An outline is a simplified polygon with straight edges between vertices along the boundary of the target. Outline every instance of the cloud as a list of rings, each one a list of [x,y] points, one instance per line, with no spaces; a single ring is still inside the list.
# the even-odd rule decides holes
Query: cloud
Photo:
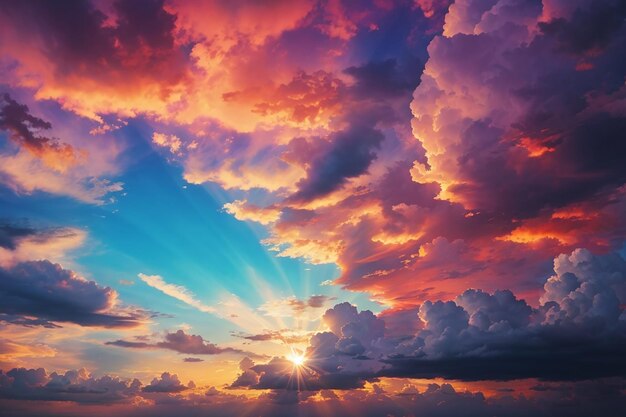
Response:
[[[143,392],[168,393],[173,393],[183,391],[189,388],[181,384],[179,380],[177,375],[165,372],[158,378],[154,378],[149,384],[143,388]]]
[[[298,192],[294,194],[293,199],[306,201],[323,196],[337,189],[350,178],[357,177],[365,173],[376,156],[375,150],[381,146],[384,136],[381,132],[368,126],[353,126],[347,131],[336,133],[336,137],[330,140],[326,150],[316,151],[320,156],[316,159],[308,162],[310,168],[307,173],[307,178],[298,183]]]
[[[308,299],[302,300],[295,297],[291,297],[267,301],[259,307],[259,310],[268,316],[275,317],[290,317],[294,315],[300,315],[313,312],[317,309],[324,307],[331,301],[337,298],[324,295],[311,295]]]
[[[90,327],[126,328],[139,325],[142,317],[138,312],[124,312],[117,305],[117,293],[109,287],[102,287],[93,281],[88,281],[69,270],[63,269],[60,265],[44,260],[23,262],[9,268],[0,268],[0,312],[4,315],[12,315],[34,317],[46,321],[68,322]],[[31,321],[18,321],[16,323],[33,325],[38,323]]]
[[[279,341],[286,344],[291,345],[305,343],[309,340],[312,332],[306,331],[306,332],[289,329],[283,329],[279,330],[268,330],[264,332],[255,334],[237,333],[231,334],[235,337],[241,338],[250,341],[258,342],[273,341]]]
[[[100,141],[84,142],[76,138],[86,134],[83,121],[78,118],[68,121],[66,117],[60,116],[57,109],[45,109],[46,115],[52,117],[53,123],[33,115],[26,104],[22,104],[12,98],[9,93],[3,93],[0,97],[0,131],[6,131],[9,142],[0,156],[0,182],[13,191],[19,194],[29,194],[37,190],[63,195],[67,195],[84,202],[95,204],[103,204],[105,195],[122,190],[122,184],[105,179],[103,175],[112,173],[116,170],[114,160],[119,150],[118,145],[109,140],[103,148],[104,143]],[[53,136],[52,132],[60,134],[64,137],[63,141]],[[35,102],[34,106],[41,112],[41,106]],[[17,94],[23,95],[22,91],[16,90]]]
[[[82,245],[86,237],[85,231],[80,229],[67,227],[45,228],[35,228],[23,222],[19,223],[7,222],[0,225],[0,266],[11,267],[22,261],[46,259],[59,262],[65,261],[68,252]]]
[[[20,146],[22,146],[34,155],[43,160],[46,165],[58,171],[63,172],[69,167],[77,163],[77,159],[80,158],[80,154],[72,146],[62,143],[57,139],[40,135],[37,132],[44,130],[48,130],[52,127],[50,123],[29,113],[29,108],[25,105],[19,103],[13,99],[7,92],[0,96],[0,129],[9,132],[9,137]]]
[[[172,92],[185,76],[185,66],[182,53],[178,50],[172,33],[175,26],[175,16],[165,11],[161,1],[148,1],[140,7],[124,2],[115,2],[105,11],[98,9],[93,3],[72,4],[62,11],[51,8],[44,2],[36,2],[24,5],[7,5],[0,10],[2,20],[7,30],[2,51],[20,64],[10,76],[19,79],[29,71],[37,72],[38,80],[33,87],[37,88],[39,97],[58,100],[63,103],[64,107],[84,116],[101,121],[101,114],[117,111],[128,116],[140,109],[151,111],[163,111]],[[61,23],[65,18],[82,23],[69,27]],[[23,48],[25,43],[35,47]]]
[[[126,380],[106,375],[100,378],[93,377],[84,369],[67,371],[63,375],[55,372],[48,374],[43,368],[35,369],[16,368],[4,373],[0,370],[0,397],[33,401],[70,401],[83,404],[106,404],[130,402],[139,392],[141,384],[138,380]]]
[[[275,358],[268,363],[246,367],[236,385],[260,389],[353,389],[382,377],[437,378],[464,380],[506,380],[528,378],[539,378],[547,380],[578,380],[622,375],[626,366],[620,353],[626,346],[624,314],[621,307],[626,299],[626,261],[617,254],[598,256],[579,248],[570,255],[561,255],[555,259],[555,275],[546,281],[541,306],[533,308],[507,290],[490,293],[472,289],[467,290],[452,301],[425,301],[416,313],[421,322],[414,333],[385,333],[385,321],[367,310],[359,312],[357,308],[347,303],[338,304],[324,313],[323,322],[331,331],[312,335],[306,352],[307,366],[299,371],[299,386],[295,383],[293,366],[287,359]],[[385,320],[394,315],[392,311],[385,315]]]
[[[181,353],[194,354],[207,354],[209,355],[227,352],[237,353],[241,353],[241,350],[230,348],[221,348],[211,343],[205,342],[201,336],[197,335],[186,335],[183,330],[179,330],[174,333],[167,333],[163,342],[156,343],[158,347],[174,350]]]
[[[0,247],[11,250],[15,250],[18,242],[22,238],[36,234],[36,230],[30,227],[26,226],[6,224],[2,224],[0,227]]]
[[[174,333],[166,332],[162,341],[154,343],[150,343],[142,341],[138,342],[119,340],[107,342],[105,344],[124,348],[143,349],[153,349],[158,348],[172,350],[179,353],[201,355],[212,355],[224,353],[246,353],[238,349],[228,347],[222,348],[214,344],[204,340],[202,336],[186,334],[183,330],[178,330]]]
[[[624,42],[623,7],[614,1],[569,3],[549,1],[494,2],[460,1],[449,6],[443,33],[433,36],[425,55],[392,52],[345,65],[334,98],[344,104],[322,135],[300,132],[271,150],[280,160],[305,171],[305,177],[279,184],[296,184],[297,188],[266,188],[275,194],[263,207],[249,195],[229,211],[239,219],[258,221],[267,226],[270,236],[263,241],[281,256],[300,257],[314,263],[337,262],[343,274],[333,282],[350,290],[368,292],[376,300],[395,309],[413,309],[429,298],[450,299],[470,286],[493,292],[506,286],[535,304],[541,289],[536,277],[549,273],[551,259],[557,254],[584,246],[601,253],[622,247],[624,232],[625,172],[618,156],[624,153],[619,139],[624,123],[623,61],[620,54]],[[443,17],[449,2],[420,2],[416,5],[428,12],[432,6]],[[363,125],[373,130],[353,136]],[[397,40],[403,46],[411,36]],[[376,140],[374,130],[385,138]],[[382,25],[378,30],[391,36]]]
[[[168,149],[172,154],[177,154],[180,152],[182,144],[181,139],[174,135],[170,135],[162,133],[154,132],[152,136],[152,142],[158,146]]]
[[[57,354],[56,350],[45,344],[40,343],[36,344],[23,344],[7,339],[0,339],[0,361],[7,362],[16,358],[30,358],[53,357]]]
[[[509,6],[504,2],[497,2],[464,27],[459,21],[469,17],[455,15],[466,3],[477,9],[480,3],[464,2],[454,6],[446,18],[446,36],[437,37],[429,47],[429,60],[412,104],[414,133],[426,151],[427,162],[416,162],[412,174],[415,181],[423,183],[436,182],[442,186],[444,198],[462,203],[466,208],[508,213],[513,216],[530,217],[545,207],[558,207],[589,198],[604,188],[624,184],[624,172],[603,149],[619,152],[622,145],[618,143],[616,133],[624,122],[624,114],[608,114],[583,98],[590,95],[606,95],[621,88],[622,79],[614,73],[624,65],[615,55],[623,43],[623,22],[607,20],[602,24],[611,35],[602,34],[604,41],[589,41],[596,49],[597,58],[586,57],[587,40],[578,34],[584,19],[588,24],[610,14],[622,16],[626,10],[614,2],[603,2],[593,7],[578,7],[572,16],[551,16],[547,22],[542,22],[542,4],[530,1]],[[564,51],[563,41],[570,36],[581,49]],[[598,149],[593,132],[600,132],[603,145]],[[498,112],[504,103],[511,103],[508,111]],[[553,83],[555,79],[569,79],[567,84]],[[502,32],[503,25],[508,25],[516,30]],[[583,63],[589,64],[587,71],[580,70]],[[596,75],[603,79],[597,83]]]
[[[177,299],[205,313],[215,313],[216,311],[214,307],[205,304],[198,300],[194,294],[184,287],[179,285],[171,284],[166,283],[163,278],[157,275],[147,275],[139,272],[138,277],[147,284],[152,287],[157,289],[165,294]]]
[[[557,414],[569,417],[583,417],[597,412],[609,416],[617,416],[623,404],[624,379],[612,379],[571,383],[540,383],[524,394],[507,393],[495,396],[445,383],[432,383],[419,386],[405,384],[395,389],[374,386],[374,390],[335,391],[325,390],[314,396],[311,392],[275,390],[254,398],[233,394],[211,387],[200,392],[186,388],[174,374],[166,373],[144,387],[139,380],[124,380],[106,375],[99,379],[91,377],[83,370],[50,375],[43,369],[22,369],[0,372],[0,405],[6,406],[24,416],[39,416],[58,415],[61,410],[65,414],[80,415],[90,403],[89,413],[104,415],[114,409],[117,414],[126,417],[181,415],[198,417],[203,415],[222,416],[234,415],[244,409],[253,409],[260,415],[287,417],[301,412],[311,416],[338,415],[380,416],[389,413],[396,415],[455,415],[472,416],[495,415],[509,416],[528,415],[547,416]],[[46,400],[45,407],[35,400]],[[57,401],[65,401],[60,409]],[[325,407],[319,407],[322,400]],[[103,408],[99,404],[108,406]]]

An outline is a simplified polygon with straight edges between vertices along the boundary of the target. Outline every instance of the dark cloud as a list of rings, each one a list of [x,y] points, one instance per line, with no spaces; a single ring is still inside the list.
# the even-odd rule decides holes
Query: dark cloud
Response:
[[[246,352],[231,347],[222,348],[205,340],[199,335],[186,334],[183,330],[179,330],[173,333],[166,332],[163,340],[155,343],[151,343],[144,341],[137,342],[122,340],[111,341],[105,343],[108,345],[126,348],[143,349],[166,349],[175,351],[179,353],[201,355],[212,355],[224,353],[234,353],[241,354]]]
[[[145,386],[142,390],[145,392],[160,393],[174,393],[183,391],[189,388],[181,383],[177,375],[164,372],[159,378],[155,378],[151,381],[149,385]],[[191,381],[189,385],[194,385]]]
[[[38,232],[36,230],[30,227],[26,226],[15,225],[9,224],[0,224],[0,247],[7,249],[12,250],[16,249],[17,242],[22,238],[34,235]]]
[[[482,16],[481,35],[458,34],[440,38],[431,44],[431,65],[437,68],[449,68],[448,72],[433,75],[442,86],[438,93],[447,95],[445,107],[451,111],[441,115],[442,121],[459,132],[457,145],[449,148],[451,166],[440,167],[455,184],[448,189],[461,198],[465,206],[515,219],[534,217],[541,211],[591,199],[603,190],[619,188],[626,180],[626,171],[618,156],[626,152],[621,133],[626,125],[624,114],[617,108],[626,68],[626,61],[620,52],[626,47],[626,27],[623,23],[626,10],[623,3],[609,0],[573,8],[572,15],[535,23],[541,12],[541,2],[519,2],[515,14],[503,3]],[[507,103],[516,103],[517,108],[499,114],[495,109],[477,117],[465,102],[453,98],[455,94],[484,95],[482,87],[494,93],[493,98],[485,101],[486,106],[503,106]],[[536,25],[541,29],[529,42],[521,42],[523,31]],[[417,90],[415,106],[426,105],[421,94],[436,98],[422,85]],[[497,31],[505,23],[518,30]],[[423,112],[415,112],[417,117],[431,117]],[[451,138],[442,138],[441,146]]]
[[[9,268],[0,268],[0,313],[10,315],[20,315],[48,321],[70,322],[85,326],[120,328],[132,327],[137,326],[142,317],[136,313],[126,314],[114,314],[117,293],[109,287],[102,287],[93,281],[88,281],[78,276],[74,273],[48,261],[34,261],[21,263]],[[23,322],[32,326],[36,323],[27,321]]]
[[[350,88],[350,92],[360,99],[380,100],[410,93],[414,90],[419,81],[417,74],[421,73],[421,69],[418,64],[405,73],[401,72],[396,59],[391,58],[383,61],[375,61],[369,62],[362,66],[355,66],[349,67],[343,71],[354,78],[355,84]]]
[[[385,136],[379,130],[365,126],[352,126],[348,130],[334,134],[324,151],[315,159],[309,162],[308,177],[298,183],[299,190],[293,195],[291,199],[308,201],[327,194],[341,187],[348,179],[360,176],[366,172],[371,163],[376,157],[375,150],[379,148]]]
[[[139,71],[157,67],[163,71],[159,74],[164,82],[182,77],[182,61],[174,44],[173,33],[176,17],[164,10],[162,0],[142,0],[135,2],[116,1],[113,5],[117,26],[105,24],[109,17],[91,3],[71,0],[61,10],[45,1],[34,1],[4,4],[0,8],[0,14],[4,14],[14,24],[26,28],[27,34],[26,39],[42,43],[46,56],[56,68],[56,78],[63,80],[72,75],[94,77],[98,74],[104,80],[121,82],[119,70],[125,70],[125,77],[132,78],[150,76]]]
[[[61,375],[55,372],[48,374],[43,368],[35,369],[16,368],[4,373],[0,370],[0,398],[46,401],[70,401],[83,404],[106,404],[130,402],[140,391],[141,383],[138,379],[126,380],[106,375],[100,378],[96,378],[88,374],[86,370],[70,370]]]
[[[21,240],[30,238],[42,243],[51,240],[58,238],[71,237],[75,235],[75,231],[65,228],[36,228],[29,225],[28,222],[24,221],[19,223],[9,222],[0,223],[0,247],[10,250],[15,250]]]
[[[74,149],[68,144],[60,143],[58,139],[42,135],[38,132],[51,129],[52,125],[46,121],[30,114],[28,107],[13,100],[8,93],[0,94],[0,129],[9,132],[9,138],[35,155],[42,158],[56,157],[58,162],[49,161],[50,164],[55,164],[60,167],[75,163],[78,155]]]
[[[559,41],[559,49],[569,53],[580,54],[601,50],[607,46],[622,26],[626,17],[626,5],[619,0],[598,2],[585,9],[576,9],[570,19],[558,18],[545,22],[540,22],[539,27],[544,33],[554,37]]]
[[[205,359],[190,357],[188,357],[183,359],[183,362],[188,363],[194,363],[203,362],[204,360]]]
[[[287,344],[295,344],[307,342],[310,336],[307,334],[304,335],[300,334],[294,334],[293,330],[287,329],[281,329],[283,330],[270,331],[266,331],[262,333],[255,334],[237,333],[233,333],[232,336],[252,341],[269,341],[274,340],[283,342]]]
[[[46,328],[61,328],[62,326],[56,324],[48,320],[38,318],[36,319],[32,318],[28,318],[20,315],[0,313],[0,322],[8,323],[26,327],[33,327],[40,326]]]
[[[242,351],[234,348],[221,348],[214,344],[208,342],[198,335],[188,335],[183,330],[179,330],[174,333],[167,333],[165,336],[165,340],[156,344],[157,347],[173,350],[180,353],[193,354],[201,354],[212,355],[222,353],[242,353]]]
[[[156,346],[152,344],[144,342],[135,342],[123,340],[119,339],[121,340],[109,341],[104,344],[114,346],[126,348],[143,349],[155,348]]]
[[[246,367],[236,385],[262,389],[353,389],[381,377],[438,378],[461,380],[509,380],[527,378],[538,378],[546,380],[579,380],[604,377],[622,376],[626,371],[626,361],[621,353],[626,349],[626,323],[622,307],[626,301],[626,261],[616,254],[596,256],[580,248],[570,254],[557,257],[554,263],[555,274],[547,280],[539,308],[534,309],[508,290],[489,293],[472,289],[466,291],[453,301],[425,301],[416,312],[421,322],[414,333],[385,333],[385,321],[366,310],[360,312],[348,303],[339,304],[325,313],[323,320],[332,332],[318,333],[311,338],[306,354],[306,367],[296,368],[287,359],[275,358],[268,363]],[[394,317],[391,312],[384,317]],[[296,371],[300,378],[293,378]]]
[[[332,297],[324,295],[311,295],[306,301],[307,306],[313,308],[320,308],[324,306],[326,302],[337,299],[335,298],[337,297]]]
[[[190,392],[179,394],[187,389],[174,374],[165,373],[143,389],[141,382],[120,379],[108,376],[97,379],[89,376],[83,371],[70,371],[62,375],[50,376],[42,369],[22,369],[0,372],[0,407],[21,416],[49,416],[84,415],[86,404],[116,404],[115,408],[88,408],[89,412],[98,415],[114,411],[119,417],[137,417],[183,415],[190,417],[213,416],[217,417],[237,415],[248,410],[259,416],[289,417],[294,415],[321,416],[333,415],[371,417],[386,415],[406,416],[413,415],[478,417],[488,415],[511,417],[532,415],[542,417],[554,416],[577,417],[600,415],[611,417],[620,416],[626,401],[623,393],[625,386],[625,379],[607,379],[574,383],[539,383],[526,394],[516,395],[506,391],[501,395],[488,397],[480,391],[461,390],[448,383],[439,384],[433,383],[424,387],[405,384],[401,389],[391,392],[374,385],[373,391],[361,390],[338,392],[323,390],[318,398],[309,391],[272,390],[256,398],[234,395],[211,387],[203,393]],[[64,401],[63,408],[58,408],[49,401],[44,408],[41,402],[32,400]],[[320,400],[324,401],[320,408]]]

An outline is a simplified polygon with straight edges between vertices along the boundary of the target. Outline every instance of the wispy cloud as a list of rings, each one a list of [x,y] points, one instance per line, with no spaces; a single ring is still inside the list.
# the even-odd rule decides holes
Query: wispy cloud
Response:
[[[138,277],[147,284],[152,287],[157,289],[165,294],[177,299],[203,312],[210,313],[216,313],[216,309],[213,307],[208,305],[197,299],[193,293],[183,286],[166,283],[160,275],[147,275],[139,272]]]
[[[139,272],[138,276],[141,280],[150,286],[157,289],[165,294],[177,299],[192,307],[202,312],[213,314],[236,325],[241,328],[249,332],[262,330],[276,329],[275,325],[262,317],[253,309],[234,294],[224,293],[219,296],[219,307],[214,307],[204,303],[198,299],[196,295],[184,286],[167,283],[160,275],[147,275]]]

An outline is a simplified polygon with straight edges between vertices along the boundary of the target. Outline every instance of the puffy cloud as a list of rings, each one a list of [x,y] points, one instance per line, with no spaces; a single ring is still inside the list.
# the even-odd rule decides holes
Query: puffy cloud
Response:
[[[181,139],[174,135],[170,135],[162,133],[154,132],[152,138],[153,143],[160,147],[166,148],[173,154],[179,154],[182,144]]]
[[[492,292],[507,286],[533,303],[541,289],[536,277],[549,272],[549,262],[556,254],[583,246],[599,252],[619,248],[623,242],[624,169],[620,159],[623,144],[618,140],[624,121],[623,96],[623,64],[619,52],[624,41],[623,6],[611,0],[598,4],[549,1],[460,1],[450,5],[442,35],[435,36],[428,48],[428,59],[411,103],[412,131],[406,132],[408,91],[418,84],[419,60],[399,60],[397,56],[373,59],[343,68],[348,79],[336,97],[349,104],[330,126],[333,133],[324,137],[340,148],[340,134],[364,123],[385,136],[380,143],[364,141],[349,146],[352,153],[336,165],[332,148],[316,136],[301,135],[291,140],[280,158],[305,170],[307,176],[296,182],[298,189],[279,194],[264,208],[249,200],[232,212],[240,219],[257,220],[268,226],[271,236],[264,241],[282,256],[301,257],[315,263],[337,262],[343,274],[334,282],[351,290],[368,292],[378,301],[398,309],[414,309],[424,300],[438,298],[450,299],[470,286]],[[604,22],[602,30],[582,30],[592,28]]]
[[[143,392],[166,393],[173,393],[183,391],[189,388],[181,383],[177,375],[165,372],[158,378],[154,378],[149,384],[143,388]],[[190,385],[192,384],[190,381]]]
[[[425,301],[416,312],[421,322],[412,333],[385,332],[385,321],[394,316],[394,311],[389,311],[382,320],[369,311],[359,311],[348,303],[339,304],[326,312],[323,319],[330,332],[318,333],[311,337],[306,353],[307,365],[296,369],[287,359],[275,358],[268,363],[248,367],[237,385],[245,385],[244,380],[252,388],[279,389],[295,389],[294,372],[300,379],[299,386],[309,390],[354,388],[380,377],[442,378],[467,380],[537,378],[557,380],[572,380],[622,375],[626,365],[620,353],[626,345],[625,330],[622,310],[624,293],[626,261],[616,254],[596,256],[585,250],[576,250],[570,255],[561,255],[555,259],[555,275],[546,281],[542,304],[534,309],[508,290],[489,293],[472,289],[467,290],[453,301]]]
[[[23,262],[11,267],[0,269],[0,312],[4,315],[13,315],[39,318],[47,323],[51,321],[68,322],[86,326],[121,328],[139,326],[142,315],[135,311],[124,312],[117,305],[117,293],[109,287],[102,287],[93,281],[88,281],[69,270],[64,269],[59,265],[46,260]],[[15,322],[34,325],[39,323],[32,321]]]
[[[102,120],[101,115],[115,110],[130,116],[137,111],[157,112],[165,110],[168,98],[175,94],[176,87],[185,76],[183,56],[176,46],[173,35],[175,16],[165,11],[161,1],[145,1],[140,5],[116,2],[106,11],[98,9],[93,3],[71,3],[63,11],[52,8],[45,2],[35,2],[17,5],[5,5],[0,12],[0,17],[6,30],[6,37],[3,43],[3,52],[19,63],[10,78],[15,78],[22,84],[30,72],[37,75],[27,85],[37,88],[38,97],[59,100],[66,108],[96,120]],[[66,19],[81,23],[70,27],[62,23]],[[25,49],[24,44],[37,45]]]
[[[623,122],[623,114],[608,115],[584,97],[607,94],[620,88],[624,81],[614,71],[621,71],[623,64],[615,55],[623,43],[623,24],[618,17],[615,23],[603,20],[607,33],[596,45],[595,58],[585,57],[586,39],[577,35],[585,18],[591,25],[609,14],[622,15],[626,10],[615,2],[608,1],[591,7],[582,6],[570,17],[553,16],[546,22],[542,21],[542,3],[538,2],[460,2],[451,7],[446,19],[445,36],[437,37],[429,47],[429,59],[412,105],[414,115],[413,130],[426,152],[427,162],[417,162],[412,172],[415,181],[426,183],[435,181],[443,187],[441,197],[462,203],[466,208],[494,212],[503,211],[517,217],[529,217],[546,207],[557,207],[588,198],[605,187],[623,184],[625,177],[620,165],[598,148],[595,139],[599,133],[606,149],[620,153],[616,133]],[[563,37],[574,38],[581,51],[564,50]],[[580,65],[588,62],[589,69],[582,72]],[[555,79],[570,81],[566,83],[554,83]],[[501,30],[507,24],[511,30]]]
[[[375,316],[372,312],[367,310],[358,312],[356,307],[346,302],[344,302],[326,311],[323,317],[323,321],[331,330],[337,336],[356,339],[366,344],[373,340],[382,337],[384,333],[384,322]]]
[[[85,369],[71,370],[61,374],[55,372],[48,374],[43,368],[35,369],[16,368],[4,373],[0,370],[0,396],[5,398],[48,401],[69,401],[86,404],[98,404],[129,403],[140,392],[141,382],[136,379],[132,380],[126,380],[106,375],[100,378],[92,377]]]
[[[274,390],[258,397],[235,395],[211,387],[203,393],[189,392],[174,375],[155,379],[155,385],[161,383],[163,388],[176,389],[168,392],[147,392],[141,390],[142,384],[138,381],[121,380],[108,376],[97,379],[90,377],[83,371],[71,371],[54,379],[63,381],[56,390],[45,385],[52,378],[43,370],[14,369],[6,373],[0,373],[0,405],[25,416],[39,416],[58,415],[61,410],[64,415],[80,415],[86,410],[95,415],[105,415],[113,410],[120,416],[128,417],[173,415],[177,413],[189,416],[229,416],[250,408],[260,415],[289,416],[299,413],[314,416],[337,415],[379,416],[388,413],[395,415],[451,415],[472,416],[493,415],[512,416],[527,415],[548,416],[556,413],[569,417],[585,416],[595,413],[610,416],[618,416],[623,404],[624,379],[610,379],[572,383],[539,383],[523,394],[508,393],[494,396],[479,391],[464,389],[449,383],[432,383],[419,388],[408,383],[395,389],[374,386],[372,390],[358,390],[345,392],[324,390],[318,396],[306,391]],[[32,400],[47,400],[44,408],[40,402]],[[64,401],[61,406],[55,401]]]
[[[503,325],[513,328],[519,328],[528,325],[531,318],[532,308],[526,304],[524,300],[517,300],[514,294],[510,290],[497,291],[492,295],[483,292],[479,290],[468,290],[455,299],[456,304],[462,307],[469,315],[469,323],[483,330],[487,330],[492,326],[499,326]]]
[[[540,299],[546,310],[546,320],[552,321],[571,320],[577,322],[615,320],[626,317],[623,312],[623,307],[626,303],[626,261],[617,254],[612,254],[602,257],[598,257],[583,249],[577,249],[569,255],[562,254],[554,260],[555,275],[549,278],[544,286],[545,292]]]

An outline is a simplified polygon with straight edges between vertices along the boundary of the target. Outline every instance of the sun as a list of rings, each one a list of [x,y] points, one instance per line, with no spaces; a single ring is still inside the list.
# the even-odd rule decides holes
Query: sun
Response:
[[[287,355],[287,359],[293,363],[294,367],[299,367],[304,366],[305,362],[306,362],[306,358],[304,354],[292,349],[291,353]]]

